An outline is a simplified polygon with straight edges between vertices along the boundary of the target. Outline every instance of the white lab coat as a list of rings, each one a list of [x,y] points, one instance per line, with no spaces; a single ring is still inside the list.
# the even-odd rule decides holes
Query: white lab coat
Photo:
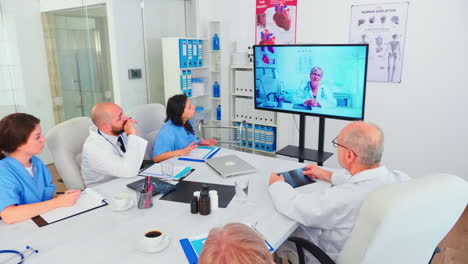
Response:
[[[407,175],[401,172],[388,170],[385,166],[363,171],[353,176],[343,170],[332,175],[332,182],[333,186],[322,191],[301,193],[286,183],[281,181],[273,184],[269,187],[269,191],[275,206],[278,211],[301,224],[299,228],[293,233],[293,236],[299,236],[311,241],[319,247],[333,259],[338,256],[351,232],[359,212],[361,205],[369,193],[385,185],[410,179]],[[291,242],[285,242],[280,249],[296,251]],[[309,263],[314,263],[314,259],[309,258]]]
[[[86,186],[92,186],[109,181],[117,177],[135,177],[138,173],[143,160],[148,142],[139,136],[122,134],[126,149],[126,153],[122,152],[117,143],[117,137],[108,135],[104,133],[98,134],[96,126],[90,126],[90,133],[83,146],[81,166],[81,173]]]
[[[336,107],[336,100],[330,92],[323,85],[319,85],[316,99],[320,104],[322,108],[329,108]],[[314,99],[310,84],[310,80],[305,87],[297,89],[293,100],[295,104],[304,104],[305,100]]]

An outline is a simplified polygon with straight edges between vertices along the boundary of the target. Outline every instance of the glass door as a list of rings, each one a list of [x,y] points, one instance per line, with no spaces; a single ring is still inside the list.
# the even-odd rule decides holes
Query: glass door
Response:
[[[49,74],[55,121],[58,123],[79,116],[89,116],[91,109],[95,103],[103,101],[113,101],[112,80],[110,61],[109,42],[106,9],[106,5],[101,5],[48,12],[42,14],[44,32],[49,69]]]

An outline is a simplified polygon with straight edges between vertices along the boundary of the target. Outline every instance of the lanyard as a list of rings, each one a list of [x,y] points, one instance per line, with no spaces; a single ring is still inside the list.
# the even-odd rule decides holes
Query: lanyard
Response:
[[[118,147],[114,144],[108,139],[103,135],[102,134],[100,130],[99,129],[97,130],[99,135],[100,135],[108,142],[116,149],[120,156],[121,157],[123,157],[123,153],[122,155],[120,148]]]

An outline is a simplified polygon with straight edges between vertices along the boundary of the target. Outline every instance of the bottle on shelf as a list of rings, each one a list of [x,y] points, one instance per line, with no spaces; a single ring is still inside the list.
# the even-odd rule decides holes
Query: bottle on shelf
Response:
[[[217,120],[221,120],[221,105],[218,105],[217,109],[216,110],[216,116]]]
[[[220,86],[216,80],[213,85],[213,97],[220,97]]]
[[[213,50],[219,50],[220,48],[220,41],[218,35],[219,34],[214,34],[213,39],[213,44],[212,46]]]

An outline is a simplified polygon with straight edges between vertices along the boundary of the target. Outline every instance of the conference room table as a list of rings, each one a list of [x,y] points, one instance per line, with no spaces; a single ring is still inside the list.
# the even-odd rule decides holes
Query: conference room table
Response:
[[[152,209],[139,209],[135,206],[125,211],[113,211],[111,206],[105,206],[40,228],[31,220],[9,225],[0,221],[0,250],[11,249],[21,251],[28,245],[40,251],[28,257],[25,263],[189,263],[178,240],[210,232],[211,228],[218,227],[231,222],[242,222],[252,224],[276,250],[298,226],[296,222],[276,210],[268,193],[269,177],[272,172],[281,172],[303,167],[303,163],[252,154],[223,148],[214,156],[217,157],[234,154],[256,167],[256,173],[226,178],[221,177],[205,163],[178,160],[176,157],[171,160],[176,166],[189,166],[196,169],[184,180],[229,185],[234,185],[237,178],[249,178],[248,200],[243,202],[236,195],[228,206],[214,211],[210,215],[190,214],[190,204],[161,200],[159,195],[154,197]],[[136,193],[125,185],[142,178],[138,176],[130,178],[121,178],[93,187],[110,202],[116,193],[128,193],[136,204]],[[151,253],[143,252],[141,244],[145,231],[156,228],[167,234],[170,240],[167,248],[159,252]],[[298,191],[319,191],[330,186],[328,182],[319,181],[315,183],[299,187]],[[4,258],[0,253],[0,263]]]

